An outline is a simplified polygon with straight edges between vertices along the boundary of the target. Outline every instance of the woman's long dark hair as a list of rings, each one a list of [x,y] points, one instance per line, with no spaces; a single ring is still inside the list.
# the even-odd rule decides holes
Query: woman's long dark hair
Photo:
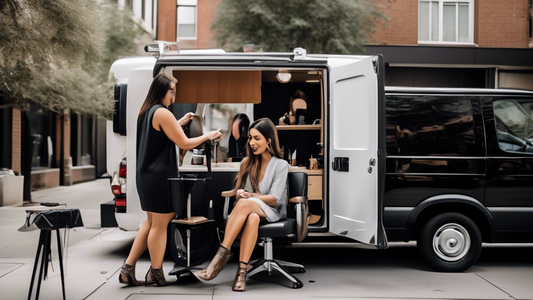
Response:
[[[154,78],[149,89],[147,96],[144,102],[141,107],[138,117],[138,121],[144,113],[151,107],[156,104],[161,103],[168,91],[173,80],[167,75],[163,73],[158,73]]]
[[[249,144],[250,136],[246,147],[247,151],[247,156],[241,163],[239,174],[238,174],[236,179],[235,190],[245,188],[246,180],[249,176],[253,191],[248,192],[259,192],[259,182],[261,166],[261,155],[255,155],[251,149]],[[282,154],[280,149],[278,136],[276,127],[270,119],[266,118],[260,118],[251,124],[248,132],[253,128],[259,131],[264,136],[267,141],[270,139],[270,143],[267,147],[267,151],[274,157],[282,158]]]
[[[242,113],[235,115],[231,123],[231,128],[233,128],[233,124],[238,121],[239,137],[237,141],[231,132],[229,139],[229,155],[232,157],[241,157],[241,153],[245,153],[246,145],[248,138],[248,129],[250,125],[250,121],[247,115]]]

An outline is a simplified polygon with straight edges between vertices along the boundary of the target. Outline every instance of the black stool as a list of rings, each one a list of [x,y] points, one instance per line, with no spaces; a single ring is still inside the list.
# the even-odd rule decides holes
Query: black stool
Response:
[[[186,248],[186,267],[175,266],[169,273],[169,275],[176,275],[178,280],[183,277],[193,276],[190,263],[190,247],[191,231],[214,221],[202,216],[192,216],[191,210],[192,194],[193,189],[195,186],[201,190],[203,190],[206,181],[212,178],[198,178],[194,175],[183,175],[182,177],[174,178],[168,178],[169,181],[177,181],[182,184],[187,198],[186,209],[187,218],[185,218],[172,220],[172,223],[179,228],[182,228],[186,230],[187,245]]]
[[[36,272],[38,267],[39,257],[41,256],[39,268],[39,275],[37,283],[36,300],[39,299],[40,288],[42,280],[47,278],[48,270],[48,259],[51,255],[51,241],[52,231],[55,230],[57,235],[58,252],[63,299],[66,300],[65,290],[61,242],[59,229],[64,228],[70,228],[83,226],[81,215],[79,209],[63,209],[59,210],[53,210],[42,212],[36,216],[33,222],[40,230],[40,234],[30,287],[28,296],[28,300],[32,299],[31,298]]]

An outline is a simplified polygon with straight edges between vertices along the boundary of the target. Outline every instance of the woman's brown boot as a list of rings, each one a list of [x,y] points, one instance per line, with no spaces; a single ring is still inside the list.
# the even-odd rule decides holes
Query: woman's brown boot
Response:
[[[207,281],[214,279],[224,267],[229,260],[231,258],[232,254],[230,250],[222,246],[220,246],[215,256],[206,269],[199,271],[193,274],[200,279]]]
[[[244,292],[246,289],[246,283],[248,267],[248,263],[247,263],[240,261],[239,266],[232,285],[232,290],[235,291]]]
[[[158,286],[165,286],[168,284],[165,278],[164,273],[162,268],[157,269],[153,269],[151,266],[147,273],[145,278],[146,282],[145,284],[146,286],[154,284]]]
[[[128,264],[124,263],[119,274],[119,282],[125,284],[132,286],[144,285],[143,284],[145,283],[142,281],[137,281],[135,275],[135,266],[132,266]]]

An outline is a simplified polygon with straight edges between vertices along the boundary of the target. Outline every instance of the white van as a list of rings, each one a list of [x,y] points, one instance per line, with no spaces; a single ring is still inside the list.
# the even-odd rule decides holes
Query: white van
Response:
[[[292,53],[224,53],[220,50],[195,52],[158,50],[158,58],[148,57],[121,59],[114,63],[110,71],[118,80],[115,92],[116,112],[114,119],[107,122],[107,172],[114,175],[116,202],[116,220],[119,227],[128,230],[137,230],[146,215],[141,209],[135,184],[136,156],[136,133],[138,113],[155,74],[163,72],[177,79],[177,103],[202,104],[206,130],[221,128],[226,139],[231,135],[227,120],[237,113],[244,113],[252,120],[267,116],[276,124],[288,110],[290,97],[295,90],[303,90],[306,96],[307,111],[302,124],[277,126],[285,157],[290,154],[296,163],[290,170],[307,172],[309,176],[309,198],[319,209],[320,225],[310,227],[311,231],[329,232],[380,248],[387,248],[387,241],[382,223],[383,207],[382,199],[385,159],[383,62],[381,56],[311,55],[307,55],[304,49],[298,48]],[[213,173],[219,172],[238,173],[238,162],[224,162],[226,154],[222,153],[223,160],[212,165]],[[185,158],[179,172],[206,172],[208,168],[191,165],[191,159]],[[306,168],[311,157],[318,159],[318,169],[310,170]],[[286,82],[277,79],[279,72],[290,78]],[[220,148],[224,149],[228,142],[222,141]],[[233,186],[226,186],[221,190],[228,190]]]

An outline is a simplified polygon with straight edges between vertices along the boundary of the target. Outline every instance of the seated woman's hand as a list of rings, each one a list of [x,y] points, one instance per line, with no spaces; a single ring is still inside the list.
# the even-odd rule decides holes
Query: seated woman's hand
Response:
[[[252,195],[253,194],[243,189],[238,189],[236,193],[236,198],[239,199],[246,199],[251,197]]]

